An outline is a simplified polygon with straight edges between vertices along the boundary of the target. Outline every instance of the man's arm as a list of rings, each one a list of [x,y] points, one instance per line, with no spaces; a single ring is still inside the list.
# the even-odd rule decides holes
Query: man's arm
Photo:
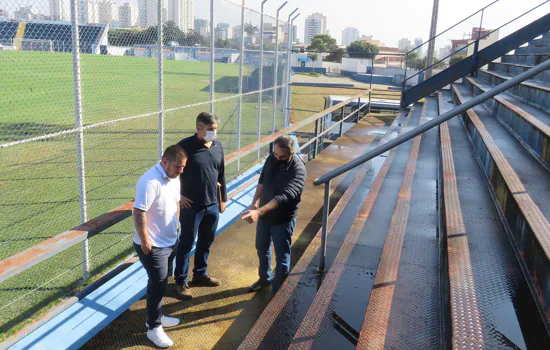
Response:
[[[141,249],[145,255],[149,255],[152,249],[152,244],[149,238],[147,230],[147,225],[146,212],[140,209],[134,208],[133,211],[133,217],[136,230],[140,238],[141,242]]]

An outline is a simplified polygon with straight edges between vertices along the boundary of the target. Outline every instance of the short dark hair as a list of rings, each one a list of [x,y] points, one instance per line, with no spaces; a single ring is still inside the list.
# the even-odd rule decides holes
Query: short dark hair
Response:
[[[172,145],[168,147],[167,147],[163,154],[162,158],[167,160],[171,162],[187,159],[187,155],[182,147],[178,145]]]
[[[290,136],[286,135],[282,135],[282,136],[277,137],[274,142],[274,144],[287,149],[289,150],[291,154],[297,153],[296,152],[296,144],[294,140]]]
[[[210,126],[214,124],[219,122],[219,118],[216,116],[210,113],[206,112],[202,112],[197,116],[196,121],[196,125],[199,126]]]

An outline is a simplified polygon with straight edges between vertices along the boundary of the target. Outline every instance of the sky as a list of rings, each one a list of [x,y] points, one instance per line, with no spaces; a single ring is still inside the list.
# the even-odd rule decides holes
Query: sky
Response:
[[[329,34],[340,43],[342,39],[342,31],[347,27],[356,27],[361,34],[370,35],[391,47],[397,47],[398,40],[405,37],[413,41],[416,37],[428,40],[434,0],[340,0],[336,1],[322,0],[288,0],[288,4],[280,12],[280,18],[286,20],[288,16],[295,8],[299,8],[300,17],[295,22],[298,27],[298,38],[303,42],[305,17],[317,11],[327,16]],[[544,2],[544,0],[500,0],[484,12],[483,28],[495,29],[523,13]],[[439,15],[437,27],[437,34],[466,17],[494,1],[492,0],[439,0]],[[243,0],[215,0],[215,23],[224,22],[233,26],[240,25],[241,7],[234,4],[241,4]],[[436,47],[450,46],[450,39],[462,39],[464,34],[471,31],[472,27],[479,26],[480,18],[479,14],[440,37],[436,42]],[[543,6],[519,20],[503,28],[500,33],[501,38],[515,30],[550,12],[550,2],[546,2]],[[40,8],[43,12],[48,13],[49,0],[0,0],[0,8],[6,8],[11,12],[26,4],[32,4]],[[209,0],[194,0],[195,17],[209,19]],[[264,14],[275,16],[277,8],[286,0],[268,0],[265,5]],[[251,22],[259,27],[260,15],[256,12],[245,9],[245,22]],[[244,0],[246,7],[259,11],[263,0]],[[113,2],[121,4],[128,2],[137,4],[137,0],[113,0]],[[265,23],[275,22],[274,18],[266,17]]]

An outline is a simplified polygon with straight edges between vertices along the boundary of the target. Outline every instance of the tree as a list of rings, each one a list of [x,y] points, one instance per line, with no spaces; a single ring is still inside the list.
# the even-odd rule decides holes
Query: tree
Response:
[[[347,46],[347,50],[350,57],[354,57],[358,58],[365,57],[371,57],[379,52],[379,47],[376,45],[368,43],[361,41],[356,41]]]
[[[332,62],[341,63],[345,52],[344,51],[343,49],[339,48],[335,49],[337,50],[332,51],[324,60],[330,62]]]
[[[219,38],[215,41],[215,47],[218,48],[224,48],[229,47],[230,43],[229,40],[226,40]]]
[[[308,58],[312,60],[312,72],[314,72],[314,64],[315,62],[318,58],[318,53],[316,52],[309,52],[307,55]]]
[[[450,61],[450,65],[453,65],[459,62],[464,59],[464,56],[453,56]]]
[[[250,23],[246,23],[244,27],[244,32],[248,33],[247,34],[247,36],[251,36],[255,34],[258,31],[258,27],[249,22]]]
[[[337,50],[338,48],[336,41],[337,40],[333,38],[329,35],[315,35],[311,43],[307,48],[309,50],[313,50],[319,52],[324,52]]]

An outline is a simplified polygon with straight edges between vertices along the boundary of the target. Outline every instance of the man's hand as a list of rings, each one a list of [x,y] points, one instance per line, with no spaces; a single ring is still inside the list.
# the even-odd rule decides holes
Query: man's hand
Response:
[[[193,201],[186,197],[182,195],[180,197],[180,203],[181,207],[187,209],[191,208],[191,203],[192,205]]]
[[[145,240],[147,241],[142,241],[141,248],[143,253],[147,256],[151,253],[152,249],[152,244],[150,240]]]
[[[257,210],[258,208],[258,202],[256,202],[258,201],[254,202],[250,205],[249,210]]]
[[[242,217],[241,219],[246,221],[250,224],[257,222],[258,218],[259,218],[260,214],[259,210],[255,209],[253,210],[249,210],[244,212]]]
[[[221,213],[225,212],[226,208],[226,202],[222,202],[224,201],[220,202],[220,213]]]

